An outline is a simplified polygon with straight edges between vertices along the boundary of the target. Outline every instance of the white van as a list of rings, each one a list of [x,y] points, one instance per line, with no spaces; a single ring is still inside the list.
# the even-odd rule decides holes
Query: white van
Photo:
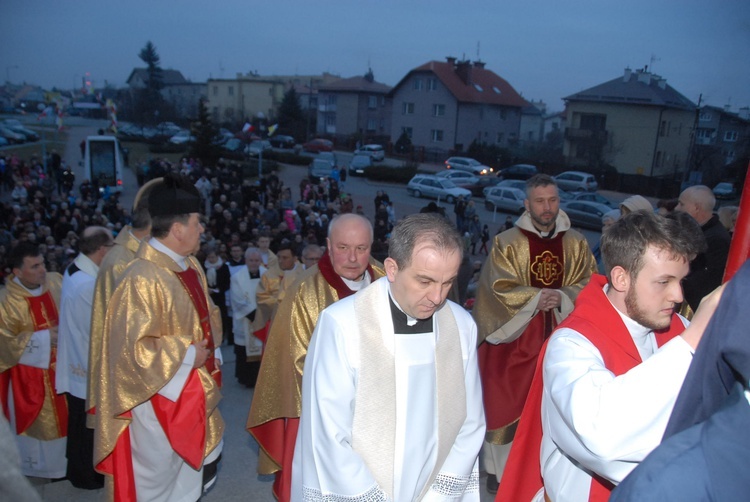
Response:
[[[368,144],[361,147],[354,152],[355,155],[367,155],[371,157],[373,161],[380,161],[384,160],[385,156],[384,149],[381,145],[375,144]]]
[[[111,192],[121,192],[123,188],[123,178],[122,173],[124,166],[123,155],[117,138],[113,136],[88,136],[85,142],[84,167],[85,177],[102,192],[108,187]]]

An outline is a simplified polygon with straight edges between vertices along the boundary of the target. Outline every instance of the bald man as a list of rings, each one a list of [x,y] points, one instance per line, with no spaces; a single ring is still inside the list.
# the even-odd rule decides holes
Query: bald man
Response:
[[[676,210],[685,212],[695,219],[700,226],[706,239],[707,249],[690,262],[690,272],[683,282],[683,287],[685,299],[693,310],[697,309],[701,299],[721,284],[728,256],[731,238],[728,232],[713,211],[716,201],[711,189],[703,185],[696,185],[686,189],[680,194]]]

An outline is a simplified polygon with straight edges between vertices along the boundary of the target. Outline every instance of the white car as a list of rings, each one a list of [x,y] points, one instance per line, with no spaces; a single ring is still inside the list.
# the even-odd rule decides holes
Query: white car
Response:
[[[476,184],[480,181],[478,177],[466,171],[448,170],[437,172],[436,176],[453,181],[457,186],[463,186]]]
[[[444,200],[449,203],[454,203],[459,196],[463,196],[467,200],[471,197],[471,192],[467,189],[456,186],[452,181],[432,175],[428,175],[418,174],[411,179],[407,185],[407,190],[408,194],[418,198],[425,197],[429,197]]]
[[[493,172],[493,168],[482,164],[475,159],[464,157],[450,157],[445,162],[446,169],[454,169],[467,171],[478,176],[485,175]]]
[[[594,176],[588,173],[577,171],[566,171],[554,177],[559,188],[563,189],[570,192],[583,191],[596,191],[598,188],[598,184]]]
[[[526,197],[526,193],[521,189],[497,185],[496,186],[485,189],[485,206],[487,210],[493,211],[495,210],[517,214],[522,214],[525,210],[524,201]]]
[[[381,145],[375,144],[367,144],[355,150],[354,155],[367,155],[372,157],[373,161],[383,161],[385,157],[384,149]]]
[[[255,140],[250,143],[245,149],[245,153],[252,156],[258,156],[262,152],[273,149],[270,143],[268,140]]]
[[[718,199],[730,199],[736,196],[736,193],[733,184],[730,182],[719,182],[713,189],[714,196]]]
[[[191,135],[189,131],[183,130],[171,136],[169,142],[175,144],[183,144],[195,141],[195,138]]]

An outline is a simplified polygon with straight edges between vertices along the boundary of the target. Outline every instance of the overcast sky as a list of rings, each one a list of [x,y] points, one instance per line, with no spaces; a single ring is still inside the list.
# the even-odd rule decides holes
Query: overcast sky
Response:
[[[162,68],[178,70],[192,82],[204,82],[209,78],[234,78],[236,74],[257,71],[260,75],[333,73],[345,78],[364,74],[370,65],[377,81],[394,86],[408,71],[430,60],[444,61],[446,56],[484,60],[487,68],[504,78],[527,99],[544,100],[550,111],[562,110],[564,97],[622,75],[624,68],[638,69],[647,66],[696,104],[702,93],[703,103],[719,106],[730,104],[733,111],[750,105],[750,0],[580,0],[458,1],[250,0],[127,0],[0,0],[0,79],[68,89],[80,85],[82,75],[88,72],[95,86],[123,86],[132,69],[144,65],[137,55],[149,39],[156,46]]]

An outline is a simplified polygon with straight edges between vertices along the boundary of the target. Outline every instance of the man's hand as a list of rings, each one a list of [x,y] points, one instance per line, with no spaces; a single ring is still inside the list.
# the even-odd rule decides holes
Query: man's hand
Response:
[[[700,342],[704,332],[718,305],[724,290],[724,283],[702,299],[697,310],[691,320],[690,324],[681,335],[690,346],[695,350]]]
[[[202,367],[205,363],[210,355],[210,351],[207,347],[208,341],[204,339],[198,344],[194,345],[196,353],[194,361],[193,368],[196,369]]]
[[[559,291],[551,289],[541,289],[540,297],[537,306],[538,309],[546,312],[558,307],[561,305],[561,294]]]

